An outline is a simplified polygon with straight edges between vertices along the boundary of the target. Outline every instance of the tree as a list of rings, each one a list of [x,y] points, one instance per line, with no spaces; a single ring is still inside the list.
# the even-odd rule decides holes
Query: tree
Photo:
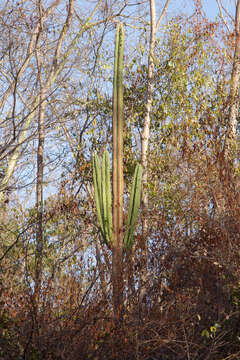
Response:
[[[146,188],[148,181],[148,157],[147,159],[149,142],[150,132],[151,117],[153,97],[153,87],[154,65],[156,34],[166,12],[169,4],[170,0],[166,1],[161,14],[157,22],[156,21],[156,15],[155,0],[149,0],[150,10],[150,37],[149,44],[148,63],[147,78],[146,105],[144,120],[141,137],[141,160],[144,171],[143,172],[143,195],[142,197],[143,211],[146,212],[148,207],[148,197]],[[147,231],[147,219],[145,218],[143,222],[143,235],[143,252],[144,254],[143,261],[146,265],[147,259],[146,245]],[[139,287],[144,286],[144,273],[142,276],[142,283]]]
[[[236,159],[239,152],[237,130],[229,161],[224,155],[229,119],[232,65],[235,44],[232,34],[224,30],[231,25],[220,17],[210,21],[203,13],[200,1],[195,1],[196,9],[193,14],[173,17],[161,27],[160,37],[156,34],[153,56],[149,57],[149,25],[146,21],[149,2],[102,1],[89,25],[75,43],[55,80],[47,88],[49,75],[60,65],[73,41],[86,22],[87,15],[99,2],[72,2],[75,8],[64,7],[71,2],[24,1],[18,2],[5,2],[0,5],[2,36],[0,44],[1,100],[3,104],[0,135],[4,153],[0,154],[3,177],[8,168],[8,162],[18,146],[19,154],[14,171],[4,188],[4,198],[1,205],[0,236],[0,303],[0,358],[15,359],[19,356],[26,359],[124,359],[215,359],[239,359],[239,168],[237,160],[232,167],[231,157]],[[112,137],[111,124],[112,114],[113,32],[118,21],[123,24],[126,36],[123,73],[124,124],[123,129],[123,174],[120,166],[119,180],[130,190],[135,167],[139,160],[142,145],[147,144],[146,166],[147,180],[144,190],[148,204],[134,226],[128,226],[126,211],[132,200],[119,191],[114,199],[118,208],[114,230],[115,238],[108,239],[109,223],[104,202],[103,217],[97,213],[93,195],[92,153],[103,154],[102,178],[110,190],[110,159],[105,150],[111,150]],[[19,67],[23,66],[32,36],[34,41],[27,66],[18,78]],[[34,114],[24,141],[20,144],[21,131],[31,115],[32,110]],[[127,248],[122,231],[136,235]],[[55,57],[61,35],[65,31],[59,56]],[[148,113],[149,134],[143,137]],[[48,7],[55,5],[50,15],[45,18]],[[149,64],[152,60],[152,74],[149,81]],[[149,106],[146,110],[146,99],[150,90]],[[6,101],[7,91],[13,82],[13,87]],[[219,2],[224,15],[223,1]],[[34,108],[34,95],[38,98]],[[232,169],[227,176],[228,165]],[[121,196],[125,199],[120,207]]]
[[[84,33],[98,25],[103,24],[107,19],[91,22],[101,4],[101,1],[98,2],[92,12],[86,20],[81,23],[80,29],[73,35],[68,43],[65,43],[66,37],[70,28],[74,11],[74,0],[69,1],[66,7],[67,11],[66,19],[60,31],[53,30],[53,41],[55,41],[55,45],[54,49],[47,49],[45,44],[45,54],[49,54],[50,58],[50,65],[47,67],[48,75],[46,75],[42,85],[42,93],[46,95],[43,99],[43,103],[40,102],[40,92],[36,96],[31,93],[27,92],[27,96],[25,100],[22,95],[27,88],[23,87],[28,85],[26,82],[24,83],[22,78],[29,69],[28,66],[30,64],[39,44],[39,35],[42,30],[41,25],[46,24],[44,30],[45,36],[53,25],[47,25],[54,10],[62,4],[62,0],[57,0],[43,13],[41,19],[34,19],[34,9],[32,14],[24,25],[26,28],[34,26],[34,30],[30,32],[30,37],[27,51],[21,65],[16,68],[16,74],[11,74],[14,80],[7,78],[10,84],[6,90],[1,103],[1,108],[5,110],[4,106],[9,98],[14,93],[14,100],[12,106],[13,136],[4,147],[2,158],[8,157],[8,163],[4,172],[4,176],[2,177],[0,186],[1,190],[1,197],[3,197],[3,192],[12,176],[18,160],[22,146],[29,134],[30,127],[37,112],[39,105],[44,106],[44,101],[48,99],[52,92],[56,92],[58,86],[63,82],[66,75],[65,66],[76,48],[78,41]],[[16,95],[22,104],[22,109],[19,116],[20,118],[19,122],[15,125]],[[17,7],[16,12],[24,13],[26,8]],[[18,91],[18,85],[22,86],[24,91]],[[121,12],[123,8],[118,9],[118,16]],[[110,18],[115,18],[113,13]],[[18,43],[17,38],[14,43]],[[26,19],[25,15],[22,19]],[[12,56],[12,51],[9,55]]]
[[[239,110],[239,98],[240,76],[240,1],[237,1],[236,8],[234,26],[234,52],[232,68],[230,85],[229,100],[229,113],[228,126],[225,143],[225,147],[226,155],[229,156],[231,152],[232,143],[236,142],[237,130],[237,125]],[[221,12],[223,18],[222,11],[222,5],[218,2],[219,8]]]

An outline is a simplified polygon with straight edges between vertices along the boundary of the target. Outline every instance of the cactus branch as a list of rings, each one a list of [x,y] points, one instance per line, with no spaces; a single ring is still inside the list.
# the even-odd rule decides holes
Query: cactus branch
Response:
[[[123,218],[122,214],[123,208],[123,88],[122,81],[123,63],[124,31],[123,26],[120,22],[117,26],[115,48],[115,62],[114,66],[113,93],[113,116],[112,120],[113,134],[113,224],[114,240],[118,246],[122,247],[122,238]]]
[[[112,118],[113,138],[113,249],[112,270],[113,292],[113,301],[114,317],[117,324],[122,316],[123,289],[122,266],[123,231],[123,88],[122,81],[123,61],[124,33],[123,26],[120,22],[117,26],[115,46],[114,74],[113,83],[113,114]]]
[[[137,165],[135,171],[131,190],[126,232],[123,239],[123,194],[124,190],[123,171],[123,63],[124,31],[123,26],[120,22],[117,26],[115,45],[114,73],[113,82],[113,114],[112,118],[113,136],[113,156],[112,160],[113,176],[113,208],[112,203],[110,176],[110,164],[109,153],[105,151],[103,157],[101,166],[97,154],[93,158],[93,174],[97,214],[103,239],[108,246],[112,249],[112,271],[113,293],[113,301],[114,317],[117,324],[121,317],[122,313],[123,293],[122,260],[122,256],[123,248],[131,248],[133,244],[134,234],[138,212],[140,204],[141,191],[142,171],[141,165]]]
[[[94,189],[95,201],[96,205],[97,215],[102,235],[104,235],[103,224],[102,218],[101,199],[101,171],[100,166],[99,159],[97,155],[94,155],[93,158],[93,173]]]
[[[95,199],[98,219],[102,236],[106,244],[110,246],[110,242],[112,241],[112,223],[111,200],[111,195],[110,172],[110,166],[109,153],[105,150],[102,162],[102,166],[100,166],[100,162],[98,156],[94,154],[93,161],[93,175],[95,194]]]
[[[140,205],[141,196],[141,192],[142,172],[143,172],[142,167],[139,163],[135,169],[135,171],[131,189],[130,196],[128,215],[126,227],[126,232],[124,238],[124,246],[127,248],[131,248],[133,244],[135,227],[136,225],[137,217]]]

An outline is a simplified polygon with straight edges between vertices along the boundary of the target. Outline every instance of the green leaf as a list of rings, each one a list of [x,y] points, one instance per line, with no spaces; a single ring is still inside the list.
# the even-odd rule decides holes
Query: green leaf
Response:
[[[202,337],[206,336],[208,339],[210,336],[209,331],[206,329],[204,329],[201,334]]]

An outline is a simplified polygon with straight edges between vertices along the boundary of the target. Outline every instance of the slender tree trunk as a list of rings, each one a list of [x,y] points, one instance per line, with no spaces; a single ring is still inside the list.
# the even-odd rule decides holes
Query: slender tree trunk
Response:
[[[40,105],[41,109],[39,112],[38,125],[38,139],[37,162],[37,172],[36,195],[37,220],[36,235],[36,243],[35,266],[35,297],[38,302],[40,292],[41,284],[42,263],[43,243],[44,242],[43,235],[43,182],[44,160],[44,111]]]
[[[235,45],[233,65],[232,69],[230,89],[229,100],[229,115],[227,136],[226,140],[225,149],[225,155],[229,156],[231,152],[232,146],[236,140],[237,128],[237,124],[239,108],[239,91],[240,83],[239,85],[240,77],[240,0],[238,0],[236,5],[235,24]]]
[[[43,183],[44,161],[44,120],[46,104],[46,90],[44,87],[42,76],[42,70],[41,45],[41,33],[40,31],[37,41],[38,46],[36,50],[36,59],[38,71],[38,77],[40,92],[40,99],[38,117],[38,138],[37,161],[37,169],[36,192],[37,223],[36,228],[36,239],[35,262],[35,291],[34,295],[36,308],[38,308],[38,305],[41,288],[42,268],[43,240]],[[42,15],[42,2],[43,1],[39,0],[38,5],[40,26],[41,30],[43,28]]]
[[[43,226],[43,187],[44,165],[44,122],[46,103],[46,98],[47,90],[42,75],[42,65],[41,42],[41,29],[43,29],[42,0],[38,0],[38,10],[40,26],[40,31],[37,38],[36,45],[36,60],[38,72],[39,94],[39,101],[37,122],[38,124],[38,137],[37,160],[37,168],[36,191],[36,207],[37,211],[36,236],[35,261],[35,271],[34,280],[35,284],[33,301],[34,311],[34,322],[33,326],[34,332],[39,349],[40,349],[41,345],[39,341],[39,309],[41,293],[42,271],[43,249],[44,245]]]
[[[148,204],[148,193],[147,189],[148,177],[148,153],[150,133],[151,116],[153,97],[154,66],[154,57],[156,38],[156,33],[169,5],[170,0],[166,0],[164,7],[160,16],[157,23],[156,20],[156,11],[155,0],[149,0],[150,8],[150,21],[151,25],[148,61],[147,88],[147,100],[145,108],[145,112],[144,123],[142,132],[141,145],[141,160],[143,168],[142,187],[143,188],[142,199],[143,218],[142,227],[142,254],[141,277],[140,282],[141,280],[140,289],[144,284],[145,280],[145,276],[144,276],[147,258],[147,243],[146,245],[148,230],[148,218],[147,214]]]
[[[57,41],[56,49],[50,72],[46,82],[48,89],[54,84],[64,68],[67,61],[75,48],[77,42],[85,31],[97,25],[104,23],[105,19],[91,23],[91,21],[101,4],[102,0],[98,1],[94,9],[86,21],[81,27],[78,32],[65,51],[64,54],[61,54],[63,41],[66,36],[71,23],[74,9],[74,0],[68,0],[68,14]],[[40,96],[33,95],[29,113],[24,121],[14,150],[9,157],[8,165],[4,175],[0,182],[0,203],[2,202],[5,189],[12,176],[18,161],[22,144],[26,141],[30,126],[34,119],[35,118],[40,101]],[[34,30],[29,44],[28,53],[20,71],[18,75],[19,78],[29,63],[36,48],[35,42],[40,30],[40,22]],[[43,22],[61,2],[61,0],[56,0],[43,15],[42,20]],[[6,93],[0,105],[3,106],[12,92],[16,83],[12,83]]]

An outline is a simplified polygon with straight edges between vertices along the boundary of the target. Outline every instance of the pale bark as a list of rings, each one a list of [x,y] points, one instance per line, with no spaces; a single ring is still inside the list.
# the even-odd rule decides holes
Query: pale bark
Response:
[[[146,188],[148,179],[148,173],[147,168],[148,162],[147,158],[148,154],[149,141],[150,133],[151,115],[153,96],[153,87],[154,65],[154,57],[156,38],[156,33],[165,14],[168,6],[171,0],[167,0],[165,4],[161,14],[157,22],[156,21],[156,13],[155,0],[150,0],[150,13],[151,27],[149,48],[148,63],[147,86],[147,99],[145,113],[143,128],[142,132],[141,147],[141,160],[144,171],[142,180],[143,186],[143,193],[142,198],[143,206],[143,210],[146,211],[148,204],[148,197]],[[147,222],[145,219],[144,224],[144,233],[146,233],[147,227]]]
[[[233,64],[231,78],[229,100],[229,111],[228,128],[226,141],[225,148],[225,154],[230,155],[231,150],[232,146],[236,140],[237,130],[237,126],[239,107],[239,91],[240,83],[239,85],[240,77],[240,0],[237,1],[235,20],[235,44]]]
[[[45,83],[45,89],[50,89],[55,82],[62,71],[65,65],[73,51],[79,39],[83,34],[86,31],[91,28],[104,22],[106,20],[102,20],[91,23],[91,21],[102,1],[103,0],[99,0],[91,14],[83,25],[70,44],[62,56],[61,53],[63,39],[66,35],[70,24],[70,20],[73,14],[73,8],[74,0],[69,0],[68,13],[67,18],[60,34],[57,44],[54,58],[52,64],[51,68],[50,73]],[[7,187],[9,181],[12,176],[17,164],[21,149],[21,145],[24,143],[27,138],[29,132],[30,126],[33,120],[36,116],[37,110],[40,103],[40,95],[33,95],[31,109],[28,115],[23,122],[22,128],[19,135],[15,150],[12,153],[8,160],[8,165],[5,172],[4,176],[1,180],[0,185],[0,203],[2,202],[4,189]],[[21,74],[26,67],[29,62],[32,55],[32,45],[33,41],[31,38],[29,54],[21,69]],[[9,97],[14,88],[14,82],[9,87],[7,93]],[[56,5],[62,1],[58,0],[53,4]],[[37,27],[38,32],[40,29],[40,24]],[[4,103],[8,97],[4,97]],[[34,34],[36,40],[37,35],[38,34]],[[61,54],[61,60],[59,58]]]
[[[150,22],[151,26],[150,33],[150,41],[149,46],[148,63],[147,86],[147,99],[145,109],[144,123],[143,126],[141,142],[141,160],[143,168],[142,187],[143,187],[142,198],[143,219],[142,226],[142,264],[141,283],[140,287],[144,285],[145,279],[144,274],[144,270],[146,263],[147,254],[146,253],[146,245],[148,229],[148,218],[147,214],[148,204],[148,193],[147,189],[148,177],[148,153],[150,133],[151,117],[152,106],[153,98],[153,91],[154,69],[154,58],[156,39],[156,34],[162,20],[165,14],[169,4],[170,0],[166,0],[163,10],[157,22],[156,19],[156,11],[155,0],[149,0],[150,4]]]
[[[12,81],[2,99],[0,105],[0,110],[4,106],[9,97],[13,92],[14,88],[16,85],[16,81],[18,81],[29,64],[29,63],[31,59],[34,55],[34,53],[36,45],[37,38],[40,30],[40,22],[38,22],[32,33],[29,43],[26,56],[17,74],[17,78]],[[60,4],[62,0],[56,0],[46,11],[43,15],[42,19],[43,23],[52,13],[55,8]]]

